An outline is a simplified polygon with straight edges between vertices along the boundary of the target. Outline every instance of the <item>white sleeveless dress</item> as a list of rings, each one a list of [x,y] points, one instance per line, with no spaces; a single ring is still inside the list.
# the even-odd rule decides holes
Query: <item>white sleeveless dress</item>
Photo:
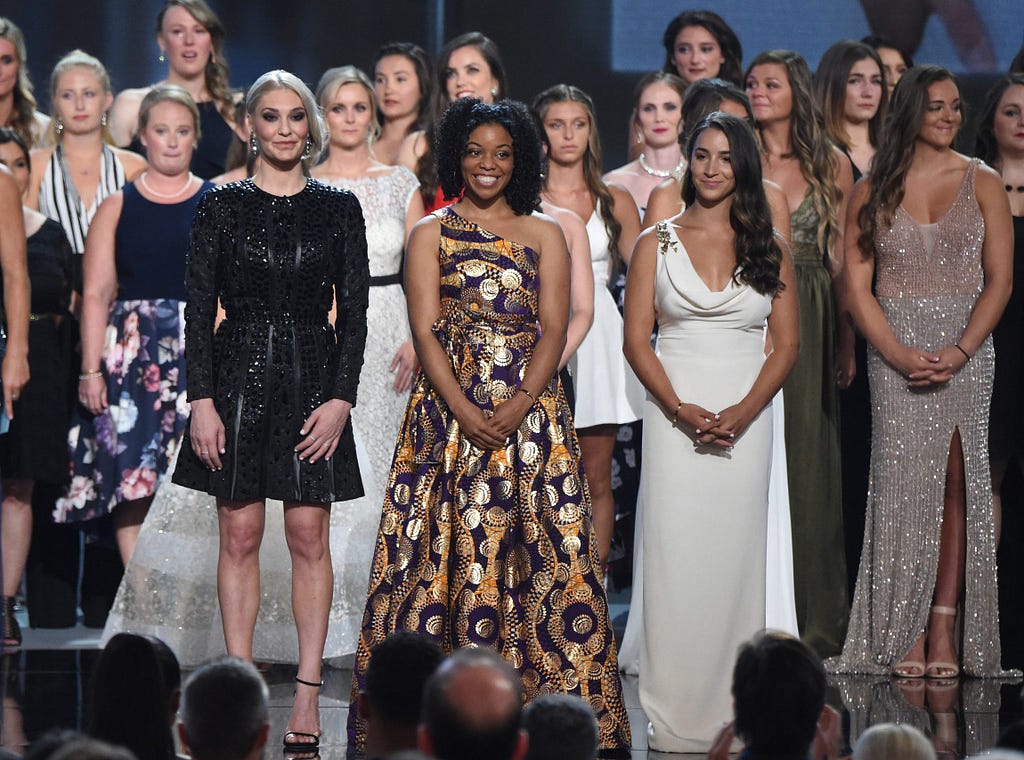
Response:
[[[595,288],[593,325],[569,363],[569,369],[573,379],[576,400],[574,414],[575,427],[581,429],[606,424],[620,425],[640,419],[643,408],[644,390],[625,360],[622,350],[623,338],[623,322],[608,286],[611,267],[610,242],[598,209],[597,206],[586,224],[590,245]]]
[[[768,553],[769,489],[773,457],[773,405],[761,411],[729,451],[710,446],[694,447],[692,436],[677,428],[657,402],[649,398],[645,404],[641,497],[643,502],[641,638],[639,661],[639,700],[649,720],[648,748],[668,752],[706,752],[718,729],[732,717],[729,677],[738,646],[765,626]],[[659,329],[657,354],[680,398],[717,410],[736,403],[748,392],[764,364],[765,323],[771,309],[771,297],[732,280],[723,291],[711,291],[698,275],[671,225],[662,223],[658,228],[659,244],[655,284],[655,300]]]

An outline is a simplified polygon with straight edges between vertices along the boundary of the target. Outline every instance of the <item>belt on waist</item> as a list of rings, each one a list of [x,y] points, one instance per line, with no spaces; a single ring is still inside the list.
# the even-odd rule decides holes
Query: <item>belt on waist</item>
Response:
[[[280,311],[243,308],[235,308],[226,312],[226,321],[241,321],[284,324],[327,324],[327,313],[321,310],[311,311]]]
[[[61,321],[63,315],[54,313],[30,313],[29,318],[29,322],[34,322],[46,320],[52,320],[55,322]]]
[[[402,282],[402,277],[401,273],[396,273],[392,274],[379,276],[371,276],[369,279],[369,283],[370,287],[374,287],[396,285],[400,285]]]

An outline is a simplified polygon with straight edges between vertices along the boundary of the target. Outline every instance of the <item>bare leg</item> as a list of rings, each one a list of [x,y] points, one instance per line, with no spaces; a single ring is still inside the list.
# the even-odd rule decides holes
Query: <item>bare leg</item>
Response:
[[[263,501],[241,502],[218,500],[218,513],[220,540],[217,585],[227,653],[251,661],[254,630],[260,602],[259,548],[262,540],[265,520],[265,505]]]
[[[964,571],[966,548],[965,504],[966,500],[964,467],[960,433],[958,429],[953,433],[947,464],[945,489],[937,576],[928,636],[928,662],[933,663],[954,663],[958,662],[954,642],[955,615],[942,611],[956,608],[964,583]],[[933,676],[956,676],[955,670],[929,665],[929,674]]]
[[[285,507],[285,532],[292,563],[292,603],[298,638],[299,652],[298,679],[319,684],[333,590],[333,573],[329,543],[330,505],[312,505],[288,503]],[[297,681],[295,699],[287,730],[319,735],[320,727],[318,705],[319,689]]]
[[[142,524],[154,499],[152,495],[145,498],[122,502],[113,510],[112,517],[115,530],[115,535],[123,564],[127,566],[135,547]]]
[[[34,481],[28,480],[4,480],[2,486],[3,490],[2,513],[2,556],[3,596],[15,596],[20,586],[30,545],[32,528],[32,514],[31,503]]]
[[[600,562],[602,568],[607,560],[614,528],[614,503],[611,486],[611,462],[618,428],[614,425],[598,425],[578,431],[582,459],[590,492],[592,505],[592,520],[597,539]]]

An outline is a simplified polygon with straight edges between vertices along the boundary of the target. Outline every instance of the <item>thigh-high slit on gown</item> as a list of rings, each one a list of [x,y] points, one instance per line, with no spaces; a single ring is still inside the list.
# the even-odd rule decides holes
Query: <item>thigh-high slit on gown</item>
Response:
[[[841,656],[828,660],[825,667],[837,672],[886,674],[906,655],[927,626],[938,569],[947,462],[954,431],[959,431],[962,443],[966,498],[966,547],[965,582],[959,614],[963,673],[981,678],[1005,675],[1001,668],[993,507],[988,456],[988,421],[994,369],[994,350],[989,336],[960,371],[942,386],[910,388],[905,377],[869,346],[868,365],[873,419],[871,465],[864,539],[849,630]],[[981,258],[986,226],[974,192],[977,161],[970,162],[952,208],[935,224],[919,224],[899,205],[889,227],[880,228],[876,238],[876,296],[897,339],[904,345],[934,351],[959,341],[985,282]]]

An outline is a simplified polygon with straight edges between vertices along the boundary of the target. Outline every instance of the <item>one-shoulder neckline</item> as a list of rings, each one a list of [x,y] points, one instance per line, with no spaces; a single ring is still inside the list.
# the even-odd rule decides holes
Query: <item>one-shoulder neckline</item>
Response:
[[[455,211],[452,204],[430,213],[435,216],[442,212],[446,215],[452,216],[466,224],[472,226],[482,234],[493,240],[498,240],[521,248],[526,251],[530,251],[532,255],[539,258],[540,253],[531,246],[521,241],[517,241],[496,233],[489,229]]]
[[[937,226],[944,222],[957,206],[967,187],[969,177],[972,173],[972,170],[976,168],[977,162],[974,158],[967,162],[960,184],[952,202],[946,210],[933,222],[926,223],[920,222],[905,208],[902,202],[897,207],[915,226],[924,228]]]

